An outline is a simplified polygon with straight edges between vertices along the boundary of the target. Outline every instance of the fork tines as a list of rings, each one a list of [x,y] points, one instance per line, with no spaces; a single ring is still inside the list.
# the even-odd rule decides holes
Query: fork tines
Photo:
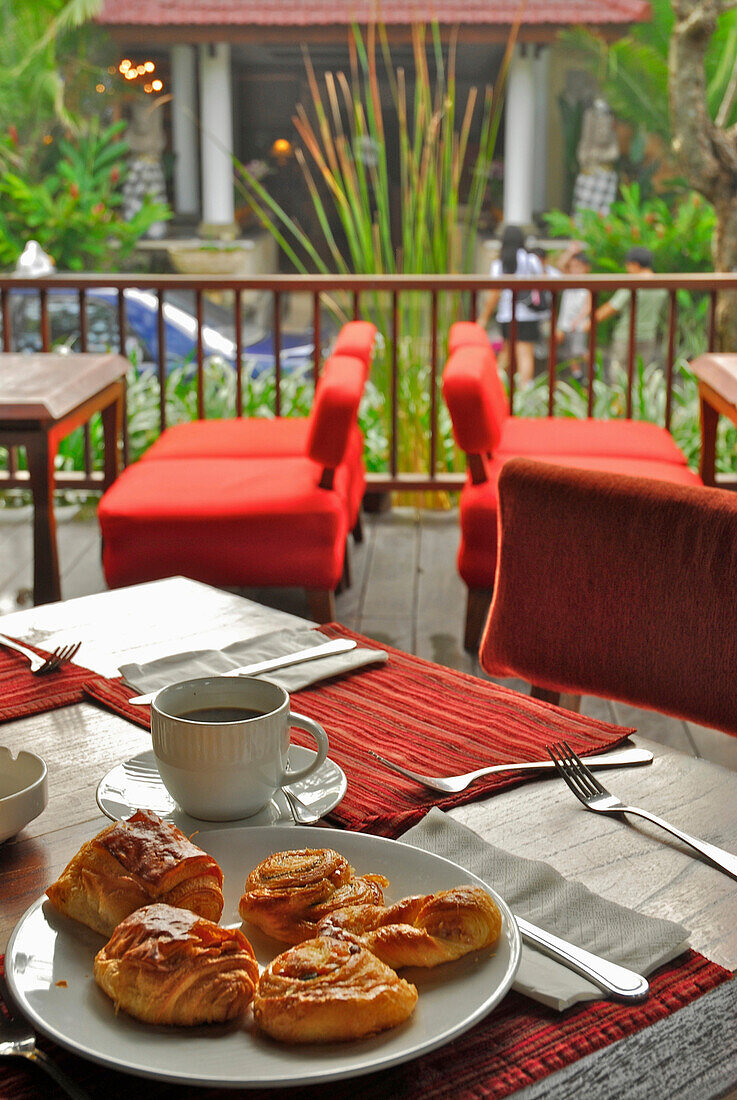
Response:
[[[579,756],[574,751],[567,742],[563,742],[547,746],[546,749],[559,774],[579,800],[585,804],[592,796],[608,793]]]
[[[60,647],[53,651],[48,657],[42,666],[38,669],[36,674],[43,674],[55,671],[64,665],[72,661],[81,646],[81,642],[75,643]]]

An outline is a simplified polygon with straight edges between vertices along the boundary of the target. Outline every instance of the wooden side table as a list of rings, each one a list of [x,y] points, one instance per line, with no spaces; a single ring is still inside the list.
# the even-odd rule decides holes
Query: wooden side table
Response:
[[[53,498],[56,453],[61,440],[99,411],[102,415],[104,442],[104,486],[111,484],[119,472],[118,443],[122,427],[124,403],[124,378],[130,365],[123,356],[112,354],[0,354],[0,446],[23,446],[26,450],[34,511],[34,604],[61,600],[60,578]]]
[[[721,413],[737,424],[737,354],[725,354],[709,353],[698,357],[689,364],[698,381],[701,414],[702,440],[700,475],[705,485],[714,486],[716,482],[715,475],[716,437],[718,418]]]

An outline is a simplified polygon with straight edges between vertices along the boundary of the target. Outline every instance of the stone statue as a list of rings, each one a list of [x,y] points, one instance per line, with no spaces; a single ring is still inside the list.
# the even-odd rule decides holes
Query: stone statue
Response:
[[[606,214],[617,195],[617,175],[613,166],[620,153],[613,115],[607,102],[598,96],[584,113],[581,136],[577,150],[577,157],[580,168],[575,184],[573,202],[574,210],[591,209]]]
[[[130,120],[123,137],[129,146],[129,170],[123,188],[123,217],[130,221],[141,208],[147,195],[152,201],[165,203],[167,199],[161,156],[165,146],[165,138],[162,113],[158,108],[170,97],[160,97],[154,100],[137,98],[132,101],[130,107]],[[146,235],[150,238],[160,239],[165,233],[167,223],[161,221],[151,224]]]

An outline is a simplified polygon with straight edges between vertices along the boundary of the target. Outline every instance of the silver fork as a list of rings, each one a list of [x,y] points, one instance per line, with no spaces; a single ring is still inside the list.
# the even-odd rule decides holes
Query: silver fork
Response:
[[[41,657],[26,647],[0,634],[0,645],[15,651],[26,657],[29,661],[32,674],[40,675],[55,671],[63,665],[73,660],[81,646],[81,642],[58,647],[45,658]]]
[[[542,761],[510,763],[490,765],[468,773],[445,777],[432,777],[419,774],[381,756],[372,750],[367,750],[370,755],[392,770],[429,788],[446,793],[458,793],[464,790],[477,779],[488,775],[516,771],[553,771],[554,763],[549,760]],[[587,758],[589,763],[596,767],[616,767],[652,763],[653,753],[648,750],[634,747],[596,755]]]
[[[624,803],[605,788],[566,742],[546,747],[557,770],[572,792],[587,809],[599,813],[621,816],[630,812],[661,827],[688,845],[714,865],[733,877],[737,878],[737,856],[718,847],[686,833],[648,811],[641,808]]]
[[[0,995],[7,1009],[10,1018],[7,1022],[0,1014],[0,1056],[17,1056],[25,1058],[42,1069],[74,1100],[91,1100],[90,1094],[76,1084],[41,1050],[36,1047],[36,1038],[32,1029],[16,1011],[12,1001],[4,978],[0,977]]]

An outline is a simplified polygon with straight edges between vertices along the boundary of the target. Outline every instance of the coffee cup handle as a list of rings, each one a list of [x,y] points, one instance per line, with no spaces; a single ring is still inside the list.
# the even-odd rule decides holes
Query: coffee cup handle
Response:
[[[294,771],[285,772],[282,778],[281,785],[290,785],[307,777],[321,767],[327,757],[329,746],[327,734],[322,726],[308,717],[291,711],[288,720],[290,725],[304,730],[313,736],[317,744],[317,754],[314,760],[304,768]]]

